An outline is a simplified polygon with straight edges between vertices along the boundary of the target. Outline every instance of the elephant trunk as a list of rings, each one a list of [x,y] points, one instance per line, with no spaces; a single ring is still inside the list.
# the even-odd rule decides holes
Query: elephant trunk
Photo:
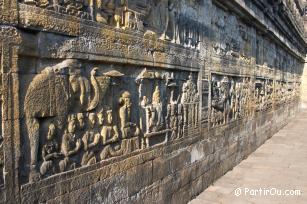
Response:
[[[99,103],[100,99],[100,91],[98,82],[95,76],[96,74],[96,70],[97,72],[98,68],[94,68],[91,72],[91,85],[93,86],[94,90],[94,95],[93,99],[90,100],[89,105],[87,109],[87,111],[91,111],[96,108]]]

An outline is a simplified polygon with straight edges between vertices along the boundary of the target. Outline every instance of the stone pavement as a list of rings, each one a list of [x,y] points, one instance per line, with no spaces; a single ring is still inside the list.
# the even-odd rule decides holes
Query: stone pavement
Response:
[[[232,170],[218,180],[195,199],[190,202],[190,204],[241,204],[273,204],[277,203],[298,204],[307,204],[307,110],[300,113],[297,117],[247,158]],[[288,194],[300,194],[302,195],[290,195]],[[295,192],[290,190],[300,190]],[[241,195],[236,197],[236,193]]]

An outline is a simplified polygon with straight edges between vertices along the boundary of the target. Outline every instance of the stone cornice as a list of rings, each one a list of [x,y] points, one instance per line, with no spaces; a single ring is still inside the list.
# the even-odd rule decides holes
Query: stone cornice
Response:
[[[264,11],[267,5],[265,3],[257,1],[258,3],[254,5],[258,8],[261,13],[257,13],[248,7],[249,5],[241,1],[235,0],[231,0],[226,2],[221,0],[212,0],[215,4],[233,12],[246,23],[254,26],[258,31],[258,32],[262,33],[274,41],[279,45],[283,47],[288,50],[291,54],[302,61],[304,60],[305,52],[302,48],[298,48],[299,43],[292,43],[289,39],[290,35],[288,36],[284,36],[285,31],[281,32],[281,26],[278,27],[276,19],[271,15],[266,15]],[[303,48],[306,48],[306,43],[304,40],[300,42],[303,43]],[[270,17],[270,19],[267,18]]]

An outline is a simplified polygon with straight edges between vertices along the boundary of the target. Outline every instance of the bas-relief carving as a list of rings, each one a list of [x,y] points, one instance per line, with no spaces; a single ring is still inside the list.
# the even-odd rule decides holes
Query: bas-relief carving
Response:
[[[181,12],[182,8],[181,2],[178,0],[162,0],[158,1],[153,1],[147,20],[149,29],[153,29],[160,37],[160,39],[170,41],[174,43],[180,44],[186,47],[197,48],[199,47],[199,43],[203,40],[203,32],[205,32],[205,27],[201,23],[196,20],[192,19],[185,13]],[[196,2],[193,4],[197,4]]]
[[[130,1],[116,0],[85,0],[73,0],[20,0],[21,3],[33,6],[41,7],[41,8],[54,11],[58,13],[63,13],[98,22],[98,23],[107,24],[119,29],[126,29],[144,32],[144,36],[148,33],[152,33],[162,40],[166,40],[175,43],[180,44],[186,47],[195,48],[199,48],[199,43],[203,40],[203,36],[206,29],[204,25],[195,19],[193,19],[183,12],[180,0],[134,0]],[[198,5],[199,1],[191,1],[193,5]]]
[[[271,109],[273,104],[273,80],[269,79],[256,79],[255,84],[255,94],[256,110],[257,112],[261,111],[265,111]]]
[[[300,85],[296,83],[283,81],[275,81],[275,89],[274,87],[275,93],[274,92],[275,99],[274,97],[275,105],[278,107],[290,102],[296,99],[298,94],[299,87]]]
[[[68,114],[77,110],[81,111],[90,111],[94,109],[100,99],[99,89],[97,80],[94,75],[95,75],[96,69],[94,68],[91,73],[91,85],[88,79],[81,75],[81,66],[79,62],[75,60],[66,60],[54,66],[45,68],[40,74],[36,75],[30,84],[25,97],[24,107],[27,127],[31,147],[31,165],[32,171],[35,171],[37,162],[38,152],[40,137],[39,131],[40,127],[39,120],[44,118],[55,117],[56,124],[61,131],[64,128],[65,118]]]
[[[252,82],[251,78],[245,77],[238,77],[223,75],[212,74],[211,85],[211,113],[210,118],[211,126],[214,127],[220,125],[225,124],[233,120],[245,117],[249,117],[253,115],[254,104],[253,103],[253,91]]]
[[[197,127],[199,120],[199,94],[195,83],[191,73],[186,81],[178,84],[178,79],[174,78],[174,73],[166,73],[162,75],[158,72],[148,70],[144,69],[139,75],[136,80],[139,90],[139,99],[140,113],[142,116],[140,120],[140,126],[145,138],[144,146],[150,146],[150,139],[153,138],[163,136],[165,142],[182,137],[185,129],[189,127]]]
[[[254,80],[249,77],[240,77],[216,74],[212,74],[211,79],[211,108],[210,123],[212,127],[225,124],[233,120],[243,118],[252,117],[255,111],[258,112],[271,110],[272,108],[281,106],[294,100],[297,95],[297,91],[299,86],[294,83],[274,80],[272,79],[257,78]]]
[[[251,29],[240,21],[236,16],[229,14],[225,12],[220,9],[215,9],[215,16],[212,17],[212,26],[215,31],[213,35],[213,53],[221,57],[226,57],[240,60],[241,61],[246,64],[251,64],[252,52],[252,42],[256,37],[252,35]]]
[[[111,157],[124,155],[139,149],[181,138],[188,128],[197,128],[200,119],[199,112],[199,94],[197,88],[195,74],[191,73],[182,74],[151,69],[145,69],[139,73],[135,81],[131,76],[127,76],[116,70],[106,72],[101,75],[99,67],[90,68],[88,77],[80,61],[69,59],[53,66],[47,67],[34,77],[27,88],[24,104],[25,120],[29,142],[29,151],[31,152],[29,181],[32,182],[48,176],[74,169],[83,166],[88,166]],[[128,80],[132,80],[131,83],[135,83],[135,87],[138,91],[128,87],[117,88]],[[138,102],[130,92],[138,93]]]

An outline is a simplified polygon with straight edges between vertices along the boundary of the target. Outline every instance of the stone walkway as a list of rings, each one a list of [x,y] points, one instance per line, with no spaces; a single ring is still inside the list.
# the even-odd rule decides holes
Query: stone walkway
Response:
[[[232,170],[218,180],[195,199],[190,202],[190,204],[262,204],[278,204],[282,203],[289,204],[307,204],[307,111],[302,111],[295,119],[242,162]],[[290,194],[302,194],[300,195],[288,195]],[[296,192],[291,190],[298,190]]]

